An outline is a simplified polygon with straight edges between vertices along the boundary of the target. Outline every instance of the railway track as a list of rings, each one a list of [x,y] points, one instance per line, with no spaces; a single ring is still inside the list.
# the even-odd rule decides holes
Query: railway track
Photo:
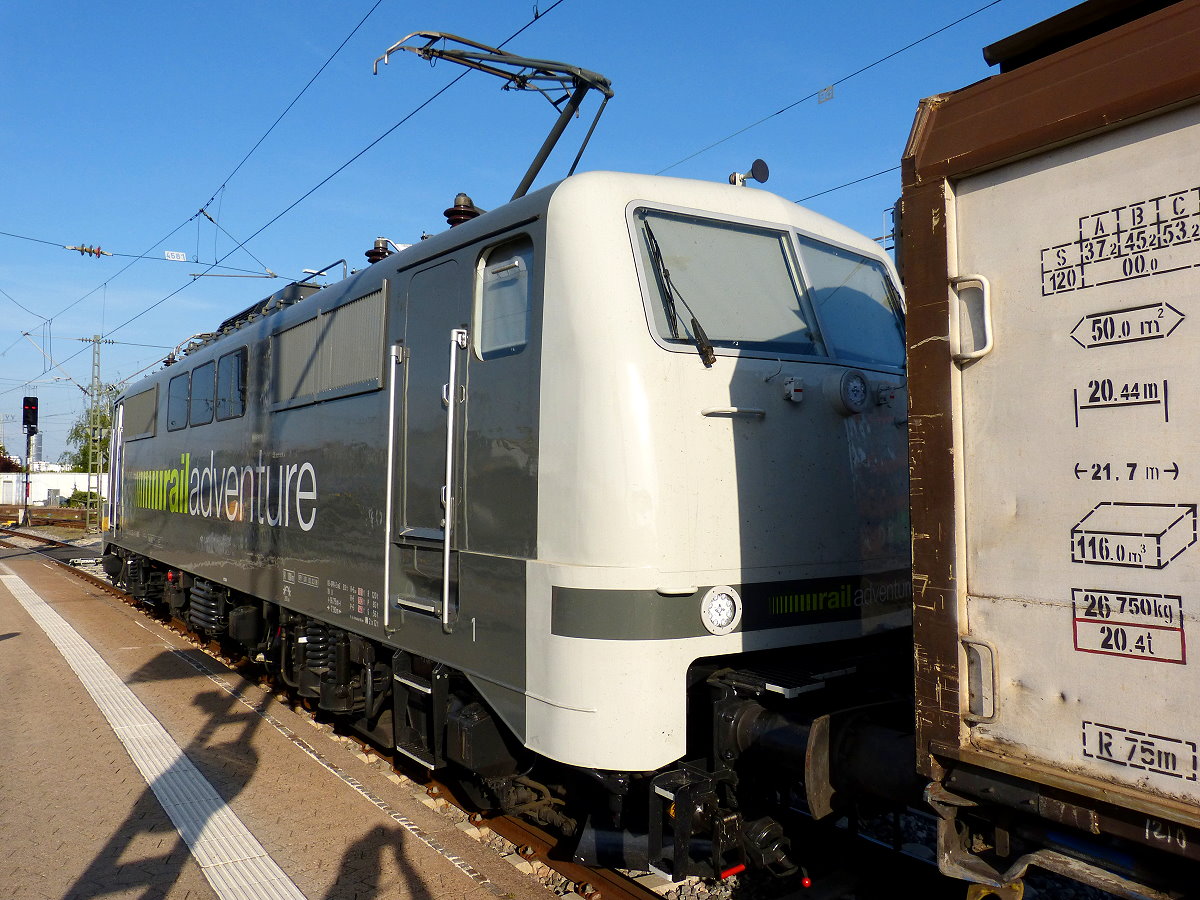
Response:
[[[506,816],[486,816],[476,813],[470,815],[471,824],[486,827],[516,847],[519,855],[531,863],[539,863],[556,872],[573,886],[574,892],[587,900],[643,900],[660,896],[619,872],[586,867],[563,860],[554,858],[555,838],[546,832],[520,819]],[[462,811],[466,811],[466,805],[456,797],[449,786],[435,780],[429,783],[427,790],[433,797],[443,797]]]
[[[12,537],[24,539],[28,540],[37,544],[64,547],[74,546],[72,544],[56,539],[14,528],[6,527],[0,527],[0,533]]]
[[[73,543],[13,528],[0,527],[0,546],[12,549],[31,549],[39,552],[47,559],[59,564],[83,580],[126,602],[130,602],[128,595],[116,587],[102,575],[98,562],[98,556],[86,547],[80,547]],[[28,546],[13,543],[14,540],[28,542]]]
[[[84,530],[87,526],[87,511],[81,508],[32,506],[27,508],[17,505],[0,505],[0,522],[9,522],[16,523],[24,521],[28,527],[59,527],[71,530]]]

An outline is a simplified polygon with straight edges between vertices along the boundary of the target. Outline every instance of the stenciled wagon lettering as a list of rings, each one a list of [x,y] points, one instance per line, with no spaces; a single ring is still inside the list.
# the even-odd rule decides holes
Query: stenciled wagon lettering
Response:
[[[1140,896],[1187,895],[1196,883],[1200,849],[1188,833],[1200,807],[1200,740],[1194,718],[1194,668],[1186,633],[1196,616],[1197,480],[1188,463],[1197,433],[1189,387],[1196,334],[1190,306],[1200,265],[1200,186],[1194,176],[1200,120],[1200,89],[1182,89],[1154,63],[1200,22],[1200,3],[1190,2],[1106,25],[1104,42],[1067,37],[1067,16],[985,50],[1003,69],[992,79],[924,101],[906,151],[902,208],[906,222],[938,223],[934,228],[905,228],[901,242],[909,315],[911,505],[917,762],[929,801],[939,810],[939,859],[942,872],[1014,889],[1042,855],[1056,856],[1055,870],[1097,889]],[[1045,90],[1061,101],[1035,111],[1025,100]],[[947,293],[946,282],[988,286]]]
[[[310,531],[316,522],[318,494],[316,470],[310,461],[264,465],[260,451],[257,465],[219,465],[214,451],[210,451],[206,466],[193,466],[191,453],[181,453],[179,468],[143,470],[132,473],[134,482],[133,505],[138,508],[183,514],[196,517],[288,527],[297,526],[303,531]]]

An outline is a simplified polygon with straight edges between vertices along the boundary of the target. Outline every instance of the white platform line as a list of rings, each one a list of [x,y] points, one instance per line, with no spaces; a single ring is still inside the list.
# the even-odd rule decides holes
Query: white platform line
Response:
[[[217,895],[224,900],[239,900],[248,896],[273,900],[304,900],[304,895],[272,859],[156,719],[87,642],[70,625],[15,574],[0,574],[0,580],[53,642],[88,691],[179,832]]]

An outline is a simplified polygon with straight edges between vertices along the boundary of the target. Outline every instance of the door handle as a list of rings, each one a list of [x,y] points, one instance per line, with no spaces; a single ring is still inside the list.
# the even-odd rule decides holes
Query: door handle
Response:
[[[701,415],[707,417],[724,417],[755,418],[764,418],[766,414],[766,410],[761,408],[743,407],[737,407],[729,406],[727,407],[709,407],[701,409]]]

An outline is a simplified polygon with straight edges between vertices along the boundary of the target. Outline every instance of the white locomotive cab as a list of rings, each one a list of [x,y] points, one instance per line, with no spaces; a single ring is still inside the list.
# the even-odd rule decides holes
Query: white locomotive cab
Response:
[[[906,485],[906,408],[901,308],[890,261],[871,240],[764,191],[673,179],[591,172],[557,185],[548,208],[543,336],[537,558],[528,562],[528,635],[543,645],[527,656],[527,745],[552,758],[604,769],[650,771],[683,756],[688,666],[698,658],[789,646],[815,645],[900,628],[910,621]],[[706,596],[718,586],[738,620],[715,626],[705,620]],[[554,374],[589,373],[577,380]]]

